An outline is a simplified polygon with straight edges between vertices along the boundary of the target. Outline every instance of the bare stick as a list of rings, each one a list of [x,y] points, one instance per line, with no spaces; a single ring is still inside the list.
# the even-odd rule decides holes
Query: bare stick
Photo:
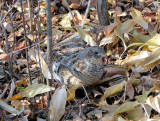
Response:
[[[51,80],[47,79],[47,85],[51,86],[53,78],[52,73],[52,52],[53,48],[52,43],[52,25],[51,18],[52,20],[51,11],[51,2],[50,0],[46,0],[46,4],[47,12],[46,10],[47,16],[47,33],[48,37],[47,42],[47,61],[49,69],[51,76],[52,79]],[[49,109],[49,107],[50,103],[49,103],[51,99],[51,95],[48,91],[47,95],[48,95],[47,101],[47,105],[46,109],[44,113],[44,115],[46,115]]]
[[[91,0],[89,0],[88,3],[87,7],[84,18],[82,22],[81,28],[82,27],[83,29],[85,22],[86,19],[90,8]]]
[[[2,28],[2,30],[4,34],[6,45],[6,53],[9,54],[9,44],[7,34],[3,24],[1,24]],[[11,77],[12,79],[13,75],[12,66],[12,62],[10,58],[9,60],[9,69]]]
[[[21,3],[22,17],[23,21],[24,33],[25,42],[25,46],[28,46],[27,38],[25,24],[25,20],[24,16],[23,7],[22,0],[19,2]],[[31,76],[29,66],[29,61],[28,52],[28,48],[25,49],[25,50],[27,62],[27,66],[29,75],[29,80],[31,85],[32,84],[31,80]]]
[[[29,12],[30,26],[30,30],[32,33],[33,29],[32,24],[33,20],[32,22],[33,15],[32,13],[33,13],[32,5],[30,0],[27,0],[28,4]]]

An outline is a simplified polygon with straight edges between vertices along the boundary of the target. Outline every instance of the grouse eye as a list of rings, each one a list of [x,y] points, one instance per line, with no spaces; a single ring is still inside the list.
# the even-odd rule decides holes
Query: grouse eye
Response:
[[[99,52],[95,52],[96,56],[98,53]]]

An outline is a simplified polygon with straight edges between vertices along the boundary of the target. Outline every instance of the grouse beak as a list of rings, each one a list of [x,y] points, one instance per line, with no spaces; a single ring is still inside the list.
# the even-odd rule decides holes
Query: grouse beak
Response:
[[[103,58],[102,56],[102,60],[105,66],[106,65],[108,64],[108,59],[106,58],[108,58],[106,54]]]

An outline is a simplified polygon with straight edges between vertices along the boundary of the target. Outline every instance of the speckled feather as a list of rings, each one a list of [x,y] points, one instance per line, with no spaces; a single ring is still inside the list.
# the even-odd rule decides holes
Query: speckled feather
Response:
[[[103,49],[103,48],[97,46],[87,47],[85,43],[81,42],[78,42],[78,43],[74,41],[75,42],[64,44],[64,43],[59,46],[54,47],[54,66],[55,64],[54,72],[61,78],[57,78],[59,79],[68,86],[78,85],[82,83],[88,85],[96,83],[99,79],[100,80],[105,72],[104,69],[105,64],[103,60],[104,57],[106,57],[106,55]]]

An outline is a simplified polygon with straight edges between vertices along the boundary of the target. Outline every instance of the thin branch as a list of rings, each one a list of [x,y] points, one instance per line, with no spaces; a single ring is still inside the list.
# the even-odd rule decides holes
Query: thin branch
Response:
[[[1,24],[2,30],[3,32],[1,33],[5,33],[4,34],[6,45],[6,53],[9,54],[9,44],[7,34],[3,24]],[[12,64],[12,62],[10,58],[9,60],[9,69],[11,77],[12,79],[13,77]]]
[[[87,7],[84,18],[82,22],[81,28],[82,27],[83,29],[85,22],[86,19],[90,8],[91,0],[89,0],[88,3]]]
[[[24,16],[23,7],[22,0],[19,2],[21,3],[22,17],[23,21],[24,33],[25,42],[25,46],[28,46],[27,36],[26,33],[25,20]],[[32,84],[31,80],[31,76],[29,66],[29,61],[28,52],[28,48],[25,49],[25,50],[27,62],[27,66],[29,75],[29,80],[31,85]]]
[[[17,3],[21,0],[17,0],[17,1],[8,11],[1,20],[0,23],[1,25],[3,22],[3,21],[5,18],[15,6],[16,4]]]

